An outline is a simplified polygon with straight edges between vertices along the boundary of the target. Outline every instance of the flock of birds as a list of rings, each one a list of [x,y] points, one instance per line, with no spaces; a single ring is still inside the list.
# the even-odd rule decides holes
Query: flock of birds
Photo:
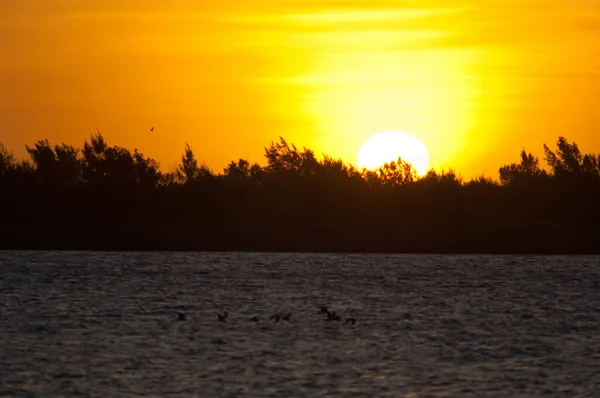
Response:
[[[340,322],[343,318],[334,311],[329,311],[329,308],[326,306],[321,306],[318,313],[321,314],[326,314],[327,316],[326,320],[331,321],[335,321]],[[290,321],[292,315],[291,311],[284,315],[279,314],[275,314],[269,317],[269,321],[273,321],[275,323],[282,321]],[[222,313],[215,313],[217,316],[217,321],[222,322],[227,322],[228,314],[227,310]],[[187,318],[185,313],[177,312],[178,316],[177,321],[185,321]],[[345,324],[356,324],[356,319],[352,317],[347,317],[349,318],[345,318]],[[251,318],[251,322],[259,322],[261,317],[255,316]]]

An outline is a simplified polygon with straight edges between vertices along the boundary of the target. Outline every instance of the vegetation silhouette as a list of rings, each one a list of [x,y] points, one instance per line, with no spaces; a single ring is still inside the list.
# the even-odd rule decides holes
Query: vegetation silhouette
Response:
[[[465,181],[453,170],[439,172],[432,170],[420,178],[412,166],[400,158],[373,171],[357,169],[341,160],[325,156],[319,160],[309,148],[299,149],[282,138],[265,148],[266,166],[242,159],[231,161],[220,174],[198,161],[192,148],[186,144],[179,164],[174,172],[161,172],[158,162],[137,151],[109,145],[101,134],[90,135],[81,149],[65,144],[53,145],[46,139],[27,146],[28,160],[18,160],[0,143],[0,205],[3,210],[0,246],[4,249],[184,250],[319,251],[469,253],[600,253],[600,155],[582,154],[577,145],[559,136],[555,150],[543,144],[547,169],[542,168],[537,157],[523,150],[519,162],[499,167],[499,182],[483,176]]]

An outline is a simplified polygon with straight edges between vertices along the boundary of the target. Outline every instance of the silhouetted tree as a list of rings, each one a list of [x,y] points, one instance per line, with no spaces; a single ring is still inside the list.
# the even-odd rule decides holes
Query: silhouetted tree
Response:
[[[461,186],[462,182],[461,178],[457,176],[456,172],[452,168],[447,171],[443,170],[439,173],[434,170],[429,170],[424,177],[419,180],[427,183],[431,183],[442,184],[448,186]]]
[[[163,176],[159,169],[160,165],[157,161],[151,158],[147,158],[135,148],[133,158],[137,183],[144,191],[149,192],[158,186],[163,178]]]
[[[11,171],[15,169],[16,163],[12,152],[8,151],[2,143],[0,143],[0,177],[1,177],[7,174]]]
[[[558,149],[556,153],[550,150],[548,146],[544,143],[544,150],[546,161],[551,168],[555,176],[561,176],[567,174],[587,173],[595,176],[599,175],[600,171],[598,167],[600,163],[600,156],[591,154],[582,155],[576,142],[571,144],[562,136],[558,138],[557,145]]]
[[[267,160],[267,170],[270,172],[274,172],[285,171],[296,172],[300,170],[302,161],[301,156],[294,144],[290,145],[280,136],[280,141],[276,143],[272,142],[270,146],[265,149],[265,156]]]
[[[337,189],[355,189],[361,186],[365,183],[360,172],[355,168],[353,166],[346,163],[341,159],[335,159],[329,156],[324,155],[323,159],[316,168],[317,172],[317,176],[322,183]]]
[[[260,183],[260,176],[263,171],[261,166],[256,163],[251,165],[247,160],[243,159],[239,159],[237,163],[232,160],[224,170],[224,177],[230,181],[241,182],[247,182]]]
[[[40,140],[35,143],[33,147],[26,146],[26,149],[30,156],[33,162],[37,176],[38,176],[39,180],[45,183],[54,183],[58,182],[58,164],[55,153],[47,139],[43,140]]]
[[[377,169],[377,171],[373,170],[369,170],[365,168],[365,169],[362,170],[361,176],[364,181],[365,181],[367,186],[371,188],[377,188],[382,186],[382,179],[380,178],[380,174]]]
[[[314,152],[305,148],[300,152],[294,144],[290,145],[280,136],[280,141],[276,143],[272,142],[270,146],[265,149],[265,155],[268,164],[266,170],[271,173],[286,172],[290,172],[302,176],[315,175],[320,165],[314,154]]]
[[[323,160],[321,163],[321,170],[326,173],[338,175],[340,178],[347,177],[356,179],[360,178],[360,172],[351,165],[347,164],[341,159],[335,159],[325,154]]]
[[[102,194],[109,195],[117,191],[126,196],[131,197],[138,192],[151,192],[159,186],[163,177],[157,161],[146,157],[136,149],[132,153],[125,148],[117,146],[109,146],[101,134],[91,135],[90,141],[85,140],[81,161],[82,179],[88,188],[96,191],[100,190]],[[76,169],[78,151],[71,147],[65,146],[56,149],[64,159],[65,169],[67,165],[71,171]]]
[[[84,147],[82,152],[83,174],[84,179],[90,186],[100,185],[108,173],[106,162],[106,153],[108,149],[108,146],[102,135],[99,133],[95,135],[92,134],[88,143],[87,139],[84,143]]]
[[[56,157],[58,180],[63,184],[69,186],[74,186],[80,184],[82,180],[82,167],[81,160],[79,157],[79,150],[70,145],[67,145],[63,143],[63,144],[55,146],[54,150]]]
[[[183,156],[182,156],[181,165],[178,166],[177,171],[178,174],[184,183],[193,181],[197,178],[199,174],[199,170],[198,163],[192,150],[190,146],[186,143]]]
[[[599,155],[581,153],[577,144],[568,142],[566,138],[559,137],[557,143],[557,152],[552,151],[544,143],[544,150],[547,163],[552,169],[553,182],[551,186],[551,195],[548,195],[553,205],[553,218],[563,221],[580,222],[600,219],[600,212],[597,205],[600,201],[600,170],[598,169]]]
[[[568,142],[564,137],[559,137],[557,144],[559,152],[555,153],[544,143],[544,151],[547,162],[553,171],[554,175],[558,175],[563,173],[576,172],[581,171],[583,158],[576,143],[570,144]]]
[[[397,186],[413,182],[416,180],[417,174],[412,164],[403,160],[399,157],[397,160],[389,163],[385,163],[376,170],[377,176],[381,186]],[[373,177],[371,175],[365,174],[367,178],[367,181]]]
[[[491,178],[491,177],[483,175],[478,175],[480,176],[475,177],[468,181],[465,185],[468,186],[475,186],[494,187],[498,187],[498,183]]]
[[[519,165],[514,163],[500,167],[499,172],[500,178],[500,182],[505,185],[516,183],[526,183],[532,179],[547,176],[547,173],[539,167],[539,161],[537,157],[523,150],[521,152],[521,161]]]
[[[214,176],[211,170],[204,164],[198,165],[194,152],[187,142],[182,157],[182,162],[177,169],[177,177],[185,183],[191,183],[212,178]]]
[[[215,174],[204,164],[199,164],[190,146],[186,144],[180,163],[172,173],[161,173],[159,163],[137,151],[111,145],[98,132],[85,140],[82,150],[66,144],[52,146],[47,139],[26,147],[30,160],[18,160],[0,144],[0,207],[5,209],[0,230],[0,248],[62,248],[254,250],[484,251],[517,251],[554,250],[566,252],[592,250],[600,239],[597,226],[600,221],[600,158],[593,154],[582,154],[577,145],[559,136],[556,152],[543,145],[551,173],[544,172],[533,154],[521,151],[520,161],[499,168],[500,183],[482,175],[465,183],[454,170],[431,171],[419,177],[411,164],[400,159],[386,164],[376,170],[358,170],[342,161],[325,155],[319,160],[309,148],[299,149],[282,138],[265,148],[266,167],[241,159],[229,163],[220,174]]]

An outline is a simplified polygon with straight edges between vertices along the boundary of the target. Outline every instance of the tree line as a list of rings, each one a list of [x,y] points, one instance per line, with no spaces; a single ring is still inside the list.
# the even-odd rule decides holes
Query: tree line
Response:
[[[243,159],[232,161],[218,174],[198,160],[192,148],[186,144],[177,170],[170,172],[161,171],[158,162],[138,151],[109,145],[102,135],[93,133],[80,149],[67,144],[53,145],[46,139],[26,147],[30,159],[18,160],[0,143],[0,205],[3,210],[0,249],[190,250],[329,251],[544,253],[600,253],[598,222],[600,218],[600,155],[582,153],[577,144],[559,136],[554,150],[543,144],[546,168],[542,168],[537,157],[523,150],[519,162],[500,166],[498,181],[482,176],[465,181],[453,170],[438,172],[433,170],[419,177],[411,164],[399,159],[373,171],[357,169],[341,160],[326,156],[320,160],[311,149],[297,147],[282,138],[265,148],[266,166]]]

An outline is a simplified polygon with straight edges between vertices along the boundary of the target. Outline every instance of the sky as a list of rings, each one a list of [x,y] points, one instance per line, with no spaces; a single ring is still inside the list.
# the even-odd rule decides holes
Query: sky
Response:
[[[542,143],[553,146],[560,134],[577,143],[584,152],[600,153],[600,0],[363,0],[234,0],[210,2],[191,0],[1,0],[0,5],[0,142],[22,159],[26,157],[25,145],[33,145],[37,139],[48,138],[52,144],[66,143],[81,147],[91,133],[101,132],[110,144],[137,149],[159,161],[166,172],[178,164],[186,142],[193,148],[197,157],[218,173],[232,160],[243,159],[264,164],[264,148],[281,136],[290,142],[355,164],[359,148],[371,135],[388,130],[404,131],[420,139],[429,150],[432,168],[453,168],[466,178],[483,174],[496,178],[499,166],[517,161],[523,148],[543,158]]]

